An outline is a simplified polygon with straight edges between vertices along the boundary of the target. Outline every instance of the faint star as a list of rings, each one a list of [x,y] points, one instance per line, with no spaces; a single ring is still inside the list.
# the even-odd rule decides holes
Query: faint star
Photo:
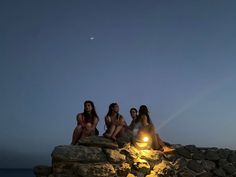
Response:
[[[90,37],[90,40],[94,40],[95,38],[94,37]]]

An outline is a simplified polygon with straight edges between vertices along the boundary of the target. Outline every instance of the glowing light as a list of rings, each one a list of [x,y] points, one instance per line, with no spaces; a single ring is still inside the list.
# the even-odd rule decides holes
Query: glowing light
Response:
[[[149,140],[149,138],[148,137],[144,137],[143,140],[144,142],[148,142]]]

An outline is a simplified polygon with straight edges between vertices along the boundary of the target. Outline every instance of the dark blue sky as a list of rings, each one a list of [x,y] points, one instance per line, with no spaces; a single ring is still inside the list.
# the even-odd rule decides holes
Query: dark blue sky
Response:
[[[0,163],[0,167],[31,167],[38,164],[50,164],[50,153],[56,145],[69,144],[71,140],[71,135],[76,123],[75,115],[83,110],[83,102],[87,99],[93,100],[100,118],[99,127],[100,133],[104,131],[104,116],[108,109],[108,105],[113,102],[118,102],[120,106],[120,113],[124,115],[128,123],[130,122],[129,109],[134,106],[138,108],[141,104],[145,104],[149,107],[151,117],[163,139],[171,143],[182,144],[195,144],[199,146],[210,146],[225,147],[236,149],[235,135],[236,115],[236,69],[236,1],[210,0],[149,1],[127,0],[75,1],[50,0],[34,1],[0,0],[0,7],[0,108],[0,137],[1,141],[0,150],[0,159],[5,158]],[[94,36],[94,40],[89,39]]]

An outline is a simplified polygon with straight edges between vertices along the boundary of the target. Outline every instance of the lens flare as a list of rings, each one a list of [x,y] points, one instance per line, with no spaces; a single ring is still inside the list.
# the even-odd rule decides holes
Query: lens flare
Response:
[[[144,137],[143,140],[144,142],[148,142],[149,138],[148,137]]]

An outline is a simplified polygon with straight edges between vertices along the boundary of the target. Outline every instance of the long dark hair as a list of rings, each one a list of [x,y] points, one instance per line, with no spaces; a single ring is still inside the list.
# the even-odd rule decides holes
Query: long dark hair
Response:
[[[119,105],[116,103],[112,103],[109,105],[109,109],[107,115],[106,113],[106,117],[111,116],[113,109],[116,105]],[[118,113],[117,116],[119,115]]]
[[[137,115],[136,120],[135,118],[135,123],[139,122],[140,121],[140,117],[138,115],[138,110],[134,107],[133,106],[130,110],[130,115],[132,111],[135,111]]]
[[[139,113],[138,118],[140,121],[141,116],[144,115],[147,117],[147,120],[149,124],[152,124],[152,122],[150,118],[148,109],[146,105],[141,105],[139,109]]]
[[[85,118],[92,118],[94,120],[95,118],[96,116],[99,121],[99,118],[96,112],[96,110],[93,102],[89,100],[86,100],[84,103],[84,110],[83,114]],[[85,106],[87,103],[91,104],[92,108],[91,113],[90,115],[85,109]]]

